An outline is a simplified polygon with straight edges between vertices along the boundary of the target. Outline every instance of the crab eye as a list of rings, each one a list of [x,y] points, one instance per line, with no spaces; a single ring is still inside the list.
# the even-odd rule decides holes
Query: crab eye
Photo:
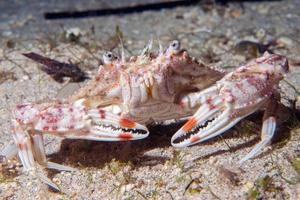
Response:
[[[180,48],[180,42],[177,40],[175,40],[171,42],[170,46],[173,50],[178,51]]]
[[[112,59],[113,55],[112,52],[107,52],[105,56],[110,59]]]
[[[104,63],[107,64],[111,63],[116,57],[114,56],[112,52],[106,52],[105,54],[104,52],[103,59]]]

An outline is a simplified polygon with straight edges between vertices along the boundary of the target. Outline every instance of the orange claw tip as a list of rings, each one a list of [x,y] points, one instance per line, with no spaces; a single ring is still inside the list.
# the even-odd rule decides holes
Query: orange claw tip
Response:
[[[119,124],[122,126],[120,127],[130,128],[131,128],[131,129],[136,127],[136,123],[130,120],[126,119],[122,118],[124,119],[120,119]]]
[[[186,122],[182,128],[185,132],[188,132],[192,130],[197,124],[197,120],[194,118],[192,118],[190,119]]]
[[[195,142],[199,141],[200,138],[195,136],[193,137],[191,137],[190,140],[191,143],[195,143]]]
[[[134,137],[133,136],[132,134],[128,132],[123,132],[125,133],[121,133],[118,137],[122,140],[125,141],[123,140],[127,141],[125,140],[130,140]]]

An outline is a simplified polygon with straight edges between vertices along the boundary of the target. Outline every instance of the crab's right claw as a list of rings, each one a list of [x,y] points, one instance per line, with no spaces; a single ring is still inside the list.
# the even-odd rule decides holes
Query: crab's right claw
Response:
[[[216,84],[216,88],[212,87],[206,90],[210,93],[207,96],[200,92],[196,97],[203,100],[199,101],[200,107],[198,110],[181,129],[176,132],[171,141],[173,146],[178,147],[186,147],[204,141],[221,134],[232,127],[242,119],[256,111],[260,108],[266,108],[261,137],[262,140],[239,162],[241,164],[259,154],[270,143],[275,131],[276,125],[277,102],[275,89],[288,70],[288,63],[285,57],[278,55],[265,53],[262,57],[258,58],[239,68],[235,71],[228,74]],[[190,100],[189,102],[194,102]]]
[[[256,102],[254,106],[240,113],[234,107],[231,103],[227,101],[223,98],[216,94],[212,94],[202,105],[198,110],[173,136],[171,140],[172,146],[181,148],[185,147],[199,143],[205,141],[223,133],[232,127],[236,124],[242,119],[256,111],[262,104],[266,102],[266,99],[261,99]]]
[[[145,138],[149,135],[149,131],[146,127],[131,120],[123,118],[122,117],[111,112],[107,111],[103,109],[92,109],[88,111],[88,116],[91,117],[89,132],[86,139],[96,140],[101,141],[116,141],[133,140],[137,140]]]
[[[207,102],[202,105],[198,110],[173,136],[171,140],[172,146],[181,148],[189,146],[209,139],[221,133],[230,128],[240,120],[240,118],[232,121],[230,115],[231,111],[230,106],[228,109],[224,104],[224,100],[216,95],[211,98],[209,98]]]

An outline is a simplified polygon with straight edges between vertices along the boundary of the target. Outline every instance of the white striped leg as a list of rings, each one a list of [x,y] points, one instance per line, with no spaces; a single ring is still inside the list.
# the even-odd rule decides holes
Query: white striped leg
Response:
[[[45,148],[44,150],[43,136],[37,133],[38,134],[33,134],[31,135],[32,141],[31,139],[33,149],[34,157],[37,162],[43,165],[45,165],[46,161]]]
[[[264,119],[261,136],[261,141],[243,158],[239,161],[240,166],[241,165],[246,161],[254,157],[260,153],[261,153],[264,148],[270,143],[275,131],[276,127],[276,120],[274,117],[270,117],[265,120]]]
[[[35,163],[33,155],[32,143],[31,142],[29,133],[27,131],[23,130],[23,127],[15,120],[13,120],[14,131],[13,134],[13,138],[17,147],[18,155],[23,165],[24,170],[29,170],[35,167]]]
[[[241,165],[246,161],[256,156],[261,153],[266,146],[270,143],[274,135],[276,128],[276,118],[275,118],[278,107],[278,104],[275,98],[272,97],[266,104],[267,105],[266,109],[264,113],[263,122],[261,133],[261,141],[243,158],[239,161],[240,166]]]
[[[47,162],[45,151],[43,139],[43,137],[41,134],[37,133],[32,135],[32,144],[33,148],[34,158],[38,163],[47,168],[54,169],[61,171],[76,171],[76,169],[74,168],[62,165],[48,161]]]
[[[36,161],[45,167],[58,169],[59,170],[65,170],[69,171],[73,168],[66,167],[62,165],[51,163],[53,162],[47,162],[46,159],[43,141],[43,139],[39,132],[36,132],[32,130],[26,132],[18,122],[14,120],[13,122],[14,126],[14,131],[13,136],[17,149],[19,157],[23,165],[23,169],[27,171],[28,170],[35,169],[36,163]],[[37,174],[43,182],[50,186],[59,191],[59,189],[46,175],[39,173]]]
[[[27,171],[35,168],[35,162],[34,157],[35,151],[39,148],[34,147],[33,140],[30,139],[30,132],[25,131],[22,127],[17,121],[13,120],[14,128],[13,138],[17,147],[19,157],[23,165],[23,169]],[[59,191],[59,188],[48,178],[43,174],[38,173],[38,175],[43,182],[50,186]],[[39,152],[40,156],[44,153]]]

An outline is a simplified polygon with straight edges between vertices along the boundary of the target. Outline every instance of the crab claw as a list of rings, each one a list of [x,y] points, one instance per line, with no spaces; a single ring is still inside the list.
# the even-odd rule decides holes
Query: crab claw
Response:
[[[111,112],[107,111],[103,109],[92,109],[88,111],[88,116],[91,117],[89,132],[87,136],[90,140],[107,141],[116,141],[133,140],[137,140],[145,138],[149,135],[149,131],[146,127],[131,120],[123,118]]]
[[[197,101],[202,98],[200,101],[202,105],[194,115],[187,121],[185,125],[174,134],[171,140],[173,146],[178,147],[186,147],[209,139],[223,133],[232,127],[242,119],[251,114],[260,108],[266,108],[261,136],[262,141],[255,146],[253,150],[240,161],[240,164],[260,153],[263,149],[271,140],[274,134],[276,126],[276,122],[275,115],[276,111],[275,106],[277,102],[274,97],[275,89],[284,75],[288,70],[288,63],[285,57],[278,55],[265,53],[262,57],[258,58],[239,68],[235,71],[226,75],[223,79],[217,82],[216,85],[208,89],[209,93],[205,94],[200,92],[198,95],[190,96],[185,99],[190,99],[190,102]]]
[[[188,121],[174,134],[171,140],[172,146],[181,148],[185,147],[199,143],[221,134],[232,127],[242,119],[256,111],[265,101],[265,99],[261,99],[250,109],[246,112],[243,110],[234,109],[232,104],[231,104],[219,96],[217,95],[213,97],[208,99]]]

